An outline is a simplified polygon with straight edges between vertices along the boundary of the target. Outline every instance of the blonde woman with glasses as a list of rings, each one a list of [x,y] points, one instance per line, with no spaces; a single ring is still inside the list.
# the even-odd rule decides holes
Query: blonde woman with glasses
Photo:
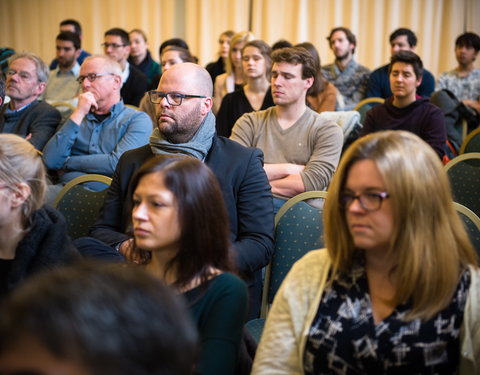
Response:
[[[480,367],[480,274],[475,253],[453,205],[449,182],[436,153],[423,141],[412,133],[401,131],[378,132],[359,139],[347,150],[331,183],[324,211],[326,250],[312,251],[294,265],[276,296],[255,359],[253,374],[479,374]]]

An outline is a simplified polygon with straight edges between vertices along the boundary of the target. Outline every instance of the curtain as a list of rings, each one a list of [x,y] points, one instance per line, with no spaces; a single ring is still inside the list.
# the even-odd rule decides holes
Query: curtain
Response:
[[[18,51],[32,51],[48,62],[55,57],[55,39],[60,21],[67,18],[77,19],[83,26],[83,48],[92,53],[102,53],[103,32],[112,27],[122,27],[128,31],[134,28],[140,28],[146,32],[152,56],[158,60],[158,48],[163,40],[174,37],[185,38],[193,54],[197,56],[200,64],[204,65],[217,58],[217,42],[219,34],[228,29],[238,31],[247,30],[251,24],[253,34],[271,44],[283,37],[293,43],[310,41],[318,47],[323,65],[334,59],[326,39],[332,27],[341,26],[349,27],[357,37],[357,49],[354,57],[359,63],[373,69],[387,62],[390,56],[389,35],[397,27],[409,27],[416,33],[419,40],[416,52],[420,55],[426,68],[436,75],[457,66],[453,51],[455,38],[466,30],[480,33],[480,1],[476,0],[135,0],[0,0],[0,46],[9,46]]]

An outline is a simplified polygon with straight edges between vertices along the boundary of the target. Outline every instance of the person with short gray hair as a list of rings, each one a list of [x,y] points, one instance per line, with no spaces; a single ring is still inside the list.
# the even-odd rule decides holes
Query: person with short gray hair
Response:
[[[78,104],[70,117],[50,140],[45,147],[43,158],[46,165],[49,169],[57,171],[59,185],[63,185],[74,178],[84,174],[100,174],[108,176],[112,176],[119,158],[125,151],[142,146],[148,143],[152,127],[151,119],[144,113],[125,106],[120,93],[122,85],[122,73],[120,65],[109,57],[104,55],[94,55],[86,58],[82,65],[78,79],[82,92],[78,96]],[[97,190],[101,187],[88,186],[93,190]]]
[[[48,104],[38,100],[39,96],[44,92],[49,75],[49,71],[47,65],[36,55],[29,52],[13,55],[9,61],[9,67],[7,72],[6,87],[6,94],[10,97],[10,102],[2,107],[0,111],[0,133],[13,133],[27,139],[34,145],[36,149],[41,151],[54,132],[61,120],[61,114],[54,108]]]

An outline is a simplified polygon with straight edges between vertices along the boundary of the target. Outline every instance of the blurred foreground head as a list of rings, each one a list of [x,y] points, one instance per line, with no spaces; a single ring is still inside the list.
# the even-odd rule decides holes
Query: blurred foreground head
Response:
[[[0,374],[55,375],[104,375],[191,374],[196,355],[197,334],[182,300],[160,281],[144,273],[139,268],[121,267],[108,267],[89,264],[83,264],[60,269],[34,277],[20,288],[5,302],[0,311]]]

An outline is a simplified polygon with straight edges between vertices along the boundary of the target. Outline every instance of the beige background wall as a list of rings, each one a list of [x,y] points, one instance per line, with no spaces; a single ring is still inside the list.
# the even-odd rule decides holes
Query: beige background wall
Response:
[[[80,21],[84,30],[83,47],[90,52],[102,53],[103,32],[111,27],[140,28],[147,33],[152,54],[158,60],[158,47],[163,40],[173,37],[183,37],[188,43],[192,51],[203,65],[216,58],[216,39],[223,30],[230,29],[238,31],[248,29],[250,17],[252,30],[257,37],[271,43],[283,37],[294,43],[310,40],[319,50],[323,63],[330,62],[333,58],[325,38],[334,26],[349,26],[358,38],[356,58],[361,64],[373,69],[386,62],[389,56],[388,34],[398,27],[408,27],[415,31],[419,39],[417,51],[424,61],[425,66],[436,75],[457,65],[453,52],[454,38],[467,29],[480,34],[480,0],[132,0],[0,0],[0,46],[10,46],[18,51],[27,50],[35,52],[48,62],[55,56],[54,41],[58,31],[58,23],[64,18],[74,18]]]

